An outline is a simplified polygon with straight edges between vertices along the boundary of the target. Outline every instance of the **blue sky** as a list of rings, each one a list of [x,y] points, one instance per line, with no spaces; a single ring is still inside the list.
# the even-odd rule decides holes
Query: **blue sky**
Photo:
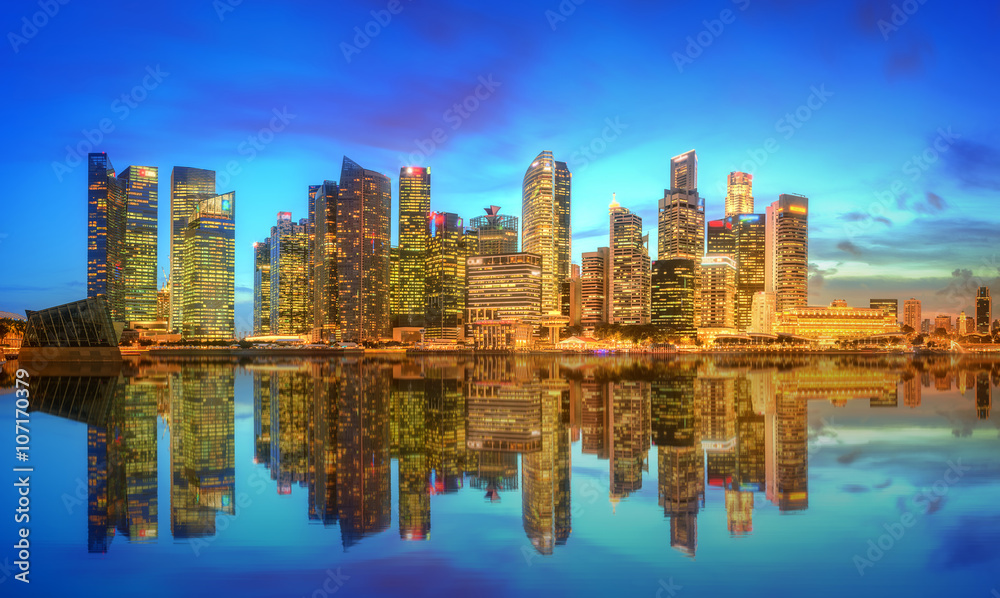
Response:
[[[115,166],[148,165],[160,167],[160,264],[167,266],[170,168],[189,166],[219,170],[219,191],[237,191],[237,328],[247,328],[252,280],[251,243],[267,234],[278,210],[305,216],[307,185],[338,179],[343,155],[395,179],[406,161],[432,166],[432,208],[471,218],[491,203],[520,215],[520,180],[537,153],[549,149],[573,171],[573,256],[607,243],[609,198],[639,213],[655,240],[656,201],[667,184],[670,157],[694,148],[699,154],[700,187],[710,218],[721,217],[725,177],[732,169],[753,171],[758,210],[784,192],[810,196],[810,303],[822,304],[839,297],[861,306],[871,297],[922,298],[925,316],[971,309],[976,286],[998,279],[994,204],[1000,185],[1000,142],[996,117],[999,3],[862,0],[835,3],[747,0],[688,3],[613,2],[442,2],[266,3],[252,0],[180,1],[157,5],[53,0],[47,16],[38,1],[10,0],[0,10],[5,43],[0,52],[6,84],[2,97],[9,149],[0,167],[6,186],[0,229],[0,310],[21,311],[78,299],[86,294],[86,172],[74,158],[91,146],[108,153]],[[239,172],[223,177],[228,164]]]

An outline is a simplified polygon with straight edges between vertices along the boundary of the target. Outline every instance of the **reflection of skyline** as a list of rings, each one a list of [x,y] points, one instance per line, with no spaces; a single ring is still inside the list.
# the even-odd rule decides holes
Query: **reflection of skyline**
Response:
[[[253,457],[271,472],[277,494],[308,491],[308,520],[339,528],[345,548],[389,529],[393,523],[391,462],[396,459],[399,538],[429,541],[435,497],[471,487],[488,503],[520,498],[523,534],[540,554],[551,554],[571,539],[572,442],[590,459],[604,460],[612,511],[620,511],[643,486],[643,475],[654,475],[672,547],[694,558],[698,547],[698,517],[705,512],[706,492],[725,508],[726,528],[731,535],[754,534],[754,510],[770,505],[782,511],[806,510],[809,505],[809,402],[826,401],[838,408],[856,399],[874,407],[904,405],[903,415],[922,408],[922,390],[943,380],[966,394],[979,420],[988,420],[999,369],[989,362],[879,361],[873,368],[857,357],[779,360],[757,359],[562,359],[544,356],[436,357],[424,360],[357,359],[319,363],[246,365],[253,382]],[[158,535],[157,450],[170,450],[170,531],[177,539],[213,536],[219,514],[235,514],[234,395],[236,366],[223,363],[156,364],[127,370],[124,376],[39,378],[32,408],[87,423],[88,550],[106,552],[116,535],[134,542],[156,541]],[[170,427],[169,447],[158,446],[157,415]]]

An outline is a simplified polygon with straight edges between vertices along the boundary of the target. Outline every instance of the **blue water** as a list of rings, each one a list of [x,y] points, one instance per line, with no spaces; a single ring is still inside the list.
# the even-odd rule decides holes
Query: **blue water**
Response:
[[[991,596],[1000,579],[1000,434],[990,408],[1000,373],[1000,360],[855,357],[627,359],[541,356],[415,359],[370,357],[340,361],[183,362],[162,360],[131,363],[119,377],[100,380],[41,374],[30,377],[30,585],[14,579],[17,537],[14,456],[9,457],[0,494],[0,589],[3,595],[210,596],[518,595],[531,592],[565,595]],[[14,397],[9,387],[0,399],[0,439],[13,451]],[[11,384],[11,363],[0,380]]]

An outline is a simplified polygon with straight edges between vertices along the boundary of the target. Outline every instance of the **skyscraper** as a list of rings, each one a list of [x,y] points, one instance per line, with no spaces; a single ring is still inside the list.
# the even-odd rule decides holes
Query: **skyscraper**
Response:
[[[909,326],[915,332],[922,332],[922,323],[921,304],[920,300],[913,298],[904,301],[904,315],[903,322],[905,326]]]
[[[235,298],[234,275],[235,253],[235,192],[229,192],[199,202],[190,216],[183,240],[182,285],[182,334],[185,339],[196,340],[229,340],[235,338],[234,309]]]
[[[990,331],[992,320],[992,304],[990,295],[990,291],[988,287],[979,287],[977,292],[976,305],[976,332],[988,334]]]
[[[808,299],[808,198],[799,195],[783,194],[767,208],[766,250],[767,260],[765,277],[766,281],[766,290],[775,293],[775,306],[778,313],[797,307],[806,307]]]
[[[565,163],[555,161],[550,151],[542,151],[525,172],[522,189],[522,251],[542,256],[542,310],[545,314],[559,310],[559,292],[561,283],[569,276],[571,248],[570,211],[571,187],[571,175]]]
[[[171,172],[171,230],[170,253],[171,311],[170,328],[176,331],[181,331],[183,320],[184,295],[183,286],[183,248],[189,219],[200,202],[216,195],[216,171],[185,167],[174,167]]]
[[[254,242],[254,290],[253,335],[270,334],[271,298],[270,287],[271,279],[270,268],[271,262],[270,237],[261,242]]]
[[[702,262],[702,303],[701,308],[702,314],[700,327],[730,329],[735,327],[736,269],[735,261],[731,257],[724,255],[706,254]]]
[[[486,215],[477,217],[470,220],[470,227],[475,233],[478,243],[477,255],[492,255],[517,253],[517,242],[518,220],[516,216],[503,215],[499,213],[500,206],[491,206],[485,209]]]
[[[533,254],[523,253],[494,255],[478,255],[467,258],[467,306],[470,312],[479,313],[483,310],[492,310],[497,320],[520,320],[534,325],[541,314],[541,257]]]
[[[124,245],[121,258],[123,290],[123,321],[148,321],[156,319],[157,290],[158,168],[146,166],[130,166],[117,176],[122,183],[126,196],[124,238]]]
[[[725,203],[725,214],[726,218],[737,216],[744,214],[752,214],[754,211],[754,201],[752,187],[752,182],[753,178],[751,174],[740,172],[730,172],[728,176],[727,187],[727,193]]]
[[[464,325],[466,281],[466,260],[471,254],[465,238],[463,221],[457,214],[449,213],[431,213],[432,231],[427,250],[424,296],[426,301],[424,320],[427,338],[434,339],[446,338],[452,339],[462,336],[459,329]]]
[[[394,290],[398,296],[398,317],[397,325],[403,327],[422,327],[424,323],[425,297],[425,275],[428,244],[430,234],[431,190],[431,172],[429,167],[424,168],[408,166],[400,168],[399,187],[399,288]]]
[[[321,185],[317,186],[314,195],[314,215],[311,258],[313,298],[312,296],[313,313],[312,322],[314,340],[329,340],[337,338],[339,330],[338,295],[337,208],[340,191],[337,182],[327,180]]]
[[[656,260],[652,265],[651,286],[651,323],[666,332],[680,336],[694,336],[696,332],[694,312],[695,307],[694,296],[696,267],[694,260],[684,258]]]
[[[391,182],[385,175],[363,168],[345,156],[343,162],[337,211],[338,290],[341,334],[344,341],[358,342],[388,337],[391,332],[389,328],[389,298]]]
[[[88,157],[88,298],[103,296],[107,298],[113,319],[121,321],[124,317],[124,259],[127,198],[125,183],[116,177],[114,168],[106,153],[90,153]]]
[[[271,311],[270,318],[271,334],[290,335],[300,335],[311,331],[313,318],[309,281],[309,253],[308,221],[304,218],[297,223],[292,220],[291,212],[278,212],[276,226],[272,227],[270,242],[271,259],[270,274]]]
[[[710,253],[718,255],[727,255],[731,257],[735,257],[735,233],[733,229],[733,220],[727,219],[712,220],[707,223],[706,245],[706,253]]]
[[[609,206],[610,224],[611,274],[611,324],[641,325],[649,323],[650,297],[650,278],[648,246],[648,236],[642,235],[642,218],[619,205],[615,198]]]
[[[735,325],[737,329],[745,331],[751,326],[753,297],[757,293],[765,290],[766,251],[766,215],[746,213],[732,217],[735,247],[733,256],[736,263],[736,288]]]
[[[571,272],[570,277],[561,285],[561,314],[569,319],[569,326],[575,326],[580,325],[582,316],[582,289],[581,266],[578,264],[571,264]]]
[[[593,252],[583,252],[582,257],[582,309],[581,322],[583,326],[592,327],[604,323],[608,323],[610,319],[609,303],[611,289],[610,274],[611,266],[610,247],[601,247]]]
[[[671,158],[670,188],[664,191],[664,197],[658,201],[658,259],[693,259],[695,266],[694,290],[693,301],[696,306],[700,304],[699,292],[701,280],[700,268],[701,260],[705,252],[705,221],[704,202],[699,196],[697,188],[697,156],[695,150]],[[696,326],[700,316],[699,310],[693,307]]]

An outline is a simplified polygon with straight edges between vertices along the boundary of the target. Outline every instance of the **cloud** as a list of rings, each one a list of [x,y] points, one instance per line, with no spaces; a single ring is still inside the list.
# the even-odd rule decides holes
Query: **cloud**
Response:
[[[926,201],[922,203],[917,202],[913,205],[913,209],[917,212],[923,214],[929,214],[942,211],[947,207],[947,202],[940,196],[932,192],[927,192],[926,197]]]
[[[954,142],[947,152],[942,154],[947,170],[959,183],[964,189],[979,190],[1000,191],[1000,150],[997,146],[982,142],[960,138]]]
[[[825,281],[825,277],[835,275],[839,271],[835,268],[823,269],[813,262],[809,267],[810,278],[809,279],[809,288],[810,292],[818,291],[823,288]]]
[[[863,251],[857,245],[850,241],[843,241],[837,244],[837,248],[854,256],[859,256],[863,255]]]

